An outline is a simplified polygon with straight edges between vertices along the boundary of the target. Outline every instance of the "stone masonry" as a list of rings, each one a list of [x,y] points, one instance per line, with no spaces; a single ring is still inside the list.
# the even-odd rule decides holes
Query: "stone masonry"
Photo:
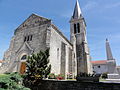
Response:
[[[90,61],[90,55],[87,41],[86,36],[86,26],[84,18],[82,16],[78,1],[77,0],[73,15],[70,21],[70,27],[71,33],[70,38],[71,40],[69,41],[52,22],[51,20],[37,15],[35,14],[30,15],[15,31],[13,36],[11,42],[9,49],[5,52],[4,57],[4,62],[2,66],[1,65],[0,73],[11,72],[20,72],[24,73],[26,71],[26,67],[23,71],[23,66],[25,67],[25,64],[27,57],[34,53],[38,53],[41,49],[43,51],[47,49],[48,47],[50,50],[50,58],[49,56],[51,67],[51,73],[60,74],[66,75],[65,76],[65,78],[67,78],[67,74],[70,73],[72,73],[74,77],[75,76],[81,72],[92,73],[92,71]]]

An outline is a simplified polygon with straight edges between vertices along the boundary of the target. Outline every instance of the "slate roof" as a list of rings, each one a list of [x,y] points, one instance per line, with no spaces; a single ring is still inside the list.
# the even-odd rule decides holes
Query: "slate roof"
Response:
[[[76,4],[74,9],[73,18],[75,19],[79,19],[81,15],[81,11],[78,0],[76,2]]]

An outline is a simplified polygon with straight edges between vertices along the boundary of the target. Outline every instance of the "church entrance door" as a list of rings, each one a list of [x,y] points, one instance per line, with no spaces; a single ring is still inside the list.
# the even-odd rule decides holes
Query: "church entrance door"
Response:
[[[26,62],[21,62],[20,70],[20,74],[24,74],[26,71]]]

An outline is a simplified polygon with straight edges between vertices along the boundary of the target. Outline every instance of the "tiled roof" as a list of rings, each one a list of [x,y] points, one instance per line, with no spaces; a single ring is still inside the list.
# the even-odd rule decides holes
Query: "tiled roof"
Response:
[[[0,60],[0,63],[4,62],[2,61],[4,60]]]
[[[101,60],[97,61],[91,61],[92,64],[106,64],[107,62],[107,60]]]

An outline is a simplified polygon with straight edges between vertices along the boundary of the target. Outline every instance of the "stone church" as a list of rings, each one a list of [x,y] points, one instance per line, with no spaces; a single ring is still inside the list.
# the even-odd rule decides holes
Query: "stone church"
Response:
[[[120,66],[117,66],[116,61],[113,57],[112,52],[108,39],[106,39],[106,51],[107,59],[105,60],[103,60],[91,61],[93,69],[93,73],[100,74],[107,74],[109,80],[110,79],[117,79],[115,80],[120,79],[120,67],[119,69]]]
[[[103,60],[91,61],[93,65],[92,64],[93,68],[93,72],[99,74],[107,73],[110,74],[117,73],[117,69],[116,66],[117,68],[116,61],[113,57],[112,53],[108,39],[106,39],[106,51],[107,59],[105,60]]]
[[[66,73],[71,73],[74,75],[76,75],[80,73],[81,72],[92,73],[92,70],[90,60],[90,54],[87,41],[86,34],[86,25],[85,20],[82,14],[79,4],[78,0],[77,1],[74,10],[72,18],[71,16],[70,25],[70,41],[66,38],[58,28],[53,24],[51,20],[37,15],[35,14],[30,15],[19,27],[15,30],[14,35],[11,40],[10,46],[8,50],[5,52],[4,57],[4,62],[1,67],[0,72],[0,73],[11,72],[20,72],[22,75],[26,70],[26,62],[27,56],[28,56],[34,53],[38,53],[41,49],[43,51],[47,49],[48,47],[50,50],[50,58],[49,56],[51,67],[51,72],[57,74],[62,74],[66,76],[68,74]]]

